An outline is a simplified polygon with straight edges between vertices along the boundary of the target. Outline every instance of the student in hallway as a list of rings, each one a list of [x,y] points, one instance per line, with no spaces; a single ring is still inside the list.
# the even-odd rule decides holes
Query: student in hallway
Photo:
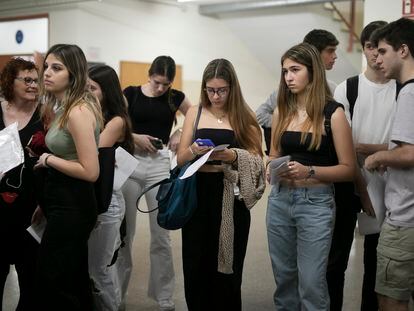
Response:
[[[277,104],[272,123],[272,140],[269,161],[282,156],[291,156],[287,169],[273,177],[279,178],[278,182],[274,183],[269,196],[266,220],[269,250],[276,286],[274,298],[277,311],[298,310],[329,311],[329,296],[326,279],[326,270],[334,223],[335,208],[333,182],[352,180],[355,163],[351,132],[342,106],[332,100],[325,75],[325,69],[318,50],[308,43],[302,43],[289,49],[281,58],[281,73]],[[267,175],[272,174],[268,161]],[[325,119],[329,121],[327,126]]]
[[[227,59],[215,59],[208,64],[204,71],[201,86],[200,105],[190,109],[184,121],[183,134],[177,156],[178,165],[183,165],[209,151],[208,147],[198,145],[192,138],[209,138],[216,146],[229,143],[229,147],[221,151],[213,152],[208,161],[196,172],[197,184],[197,207],[188,223],[182,228],[182,251],[185,295],[188,311],[242,311],[241,289],[244,263],[250,227],[250,209],[262,195],[265,187],[260,128],[253,113],[244,100],[235,70],[232,64]],[[196,128],[193,127],[199,112],[200,118]],[[236,184],[240,193],[235,194]]]
[[[385,21],[375,21],[368,24],[361,32],[361,43],[367,63],[367,67],[365,71],[357,76],[348,79],[339,84],[335,91],[334,97],[336,101],[344,105],[346,115],[351,125],[354,145],[357,153],[358,165],[356,172],[356,190],[359,196],[354,199],[361,202],[347,205],[337,205],[336,221],[330,254],[327,277],[331,301],[331,311],[338,311],[342,309],[345,273],[353,240],[357,215],[360,208],[370,216],[376,217],[367,192],[367,181],[363,176],[367,175],[362,167],[366,157],[380,150],[386,150],[390,132],[393,115],[396,107],[396,81],[386,78],[380,68],[376,63],[378,53],[377,49],[370,40],[371,34],[376,30],[386,25]],[[376,258],[376,249],[378,241],[379,233],[365,235],[364,244],[364,272],[362,292],[361,311],[378,311],[378,305],[375,290]]]
[[[122,296],[119,287],[119,278],[115,263],[117,259],[117,252],[121,245],[120,229],[125,213],[125,203],[122,191],[113,189],[112,197],[107,210],[98,215],[97,223],[90,235],[88,244],[89,248],[89,270],[91,281],[93,285],[94,310],[99,311],[118,311],[121,305]],[[115,148],[120,146],[133,155],[134,147],[130,122],[127,111],[126,102],[123,95],[118,77],[114,69],[106,65],[96,65],[89,68],[88,73],[89,77],[88,84],[91,91],[99,101],[104,119],[104,128],[100,135],[99,142],[99,148]],[[102,174],[106,173],[101,171]]]
[[[44,101],[43,118],[47,126],[46,144],[51,153],[43,153],[36,164],[36,168],[47,168],[44,211],[47,223],[40,246],[38,262],[37,294],[40,306],[38,310],[57,311],[93,310],[92,295],[88,270],[88,240],[97,218],[97,207],[94,186],[99,174],[98,147],[99,134],[102,127],[102,116],[99,102],[87,89],[87,62],[83,52],[77,45],[58,44],[51,47],[46,54],[41,79],[41,95]]]
[[[365,167],[369,170],[373,170],[383,173],[385,169],[388,175],[386,180],[385,195],[386,217],[380,233],[377,250],[377,269],[375,289],[378,295],[380,311],[409,311],[409,299],[414,298],[414,157],[414,20],[402,18],[380,29],[373,34],[372,40],[378,48],[377,64],[388,79],[396,79],[402,86],[397,98],[397,106],[391,129],[388,150],[374,153],[365,159]]]
[[[140,86],[129,86],[123,91],[128,102],[128,111],[132,124],[135,149],[134,156],[139,160],[139,164],[126,183],[123,188],[126,204],[126,225],[127,231],[125,241],[125,246],[120,249],[117,265],[120,271],[122,296],[125,297],[132,269],[132,245],[135,232],[136,216],[136,200],[146,188],[169,176],[170,166],[170,152],[176,150],[170,150],[169,146],[175,145],[170,142],[181,134],[179,130],[169,138],[177,110],[185,115],[191,104],[183,92],[172,88],[172,84],[175,78],[176,68],[174,60],[168,56],[159,56],[152,62],[148,74],[148,82]],[[173,298],[175,284],[172,253],[169,231],[160,227],[157,222],[157,211],[149,214],[151,236],[150,255],[150,276],[148,286],[148,296],[157,301],[160,310],[174,310],[175,306]],[[145,194],[145,199],[149,210],[156,208],[158,204],[156,198],[158,186]]]

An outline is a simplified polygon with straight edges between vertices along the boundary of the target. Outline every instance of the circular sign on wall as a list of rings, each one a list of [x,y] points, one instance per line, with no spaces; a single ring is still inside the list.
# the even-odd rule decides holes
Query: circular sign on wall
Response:
[[[23,40],[23,32],[20,30],[18,30],[15,35],[16,42],[19,44],[21,44]]]

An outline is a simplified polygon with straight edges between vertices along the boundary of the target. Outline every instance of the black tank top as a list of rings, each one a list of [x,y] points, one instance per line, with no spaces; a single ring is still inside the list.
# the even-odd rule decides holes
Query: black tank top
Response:
[[[304,165],[308,165],[327,166],[333,165],[333,161],[331,158],[330,148],[329,144],[330,142],[327,136],[323,134],[321,144],[318,150],[308,150],[312,136],[312,133],[308,134],[305,140],[305,144],[301,144],[301,132],[293,131],[286,131],[282,134],[281,141],[281,147],[283,155],[290,155],[292,161],[296,161]]]
[[[312,133],[308,134],[303,144],[300,143],[302,133],[297,131],[286,131],[282,134],[280,143],[282,152],[282,155],[290,155],[293,162],[294,160],[304,165],[327,166],[337,165],[337,159],[330,126],[331,115],[335,112],[338,107],[343,109],[343,105],[340,104],[333,101],[328,101],[324,109],[325,122],[324,127],[327,135],[322,135],[321,145],[318,150],[308,150],[312,137]]]
[[[206,128],[202,128],[200,129],[196,129],[195,135],[195,139],[201,138],[203,139],[207,139],[207,138],[213,141],[213,143],[217,146],[223,144],[229,144],[231,145],[227,148],[239,148],[239,145],[236,140],[234,135],[234,131],[229,129],[224,129]]]
[[[195,135],[195,139],[201,138],[206,139],[211,139],[216,146],[223,144],[229,144],[229,148],[239,148],[239,145],[236,140],[234,135],[234,131],[229,129],[202,128],[200,129],[196,129]],[[205,163],[207,164],[214,165],[220,165],[221,161],[212,160]]]

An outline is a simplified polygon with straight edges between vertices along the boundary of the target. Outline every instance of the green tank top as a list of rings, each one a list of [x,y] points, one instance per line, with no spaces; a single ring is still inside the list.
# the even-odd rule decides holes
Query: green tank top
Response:
[[[58,121],[63,112],[63,109],[57,109],[55,117],[50,127],[45,138],[46,145],[51,152],[55,155],[61,158],[68,160],[77,160],[78,158],[75,144],[73,140],[72,136],[66,127],[59,128]],[[96,144],[98,146],[100,130],[99,125],[97,124],[94,132]]]

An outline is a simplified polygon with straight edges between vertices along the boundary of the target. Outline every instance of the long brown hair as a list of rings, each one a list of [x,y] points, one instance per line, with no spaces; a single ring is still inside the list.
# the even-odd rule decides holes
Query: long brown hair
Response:
[[[321,145],[324,117],[324,108],[328,100],[332,99],[331,93],[326,80],[325,69],[318,50],[313,46],[307,43],[301,43],[292,47],[282,56],[281,61],[282,67],[285,60],[289,59],[303,65],[307,68],[309,83],[304,90],[306,93],[305,98],[306,110],[308,117],[305,121],[302,127],[301,143],[304,143],[309,132],[312,128],[313,133],[308,150],[318,149]],[[280,140],[283,133],[297,114],[297,94],[292,93],[287,86],[285,81],[283,69],[282,68],[277,101],[278,117],[275,128],[272,134],[274,144],[276,150],[280,150]]]
[[[50,48],[46,54],[45,59],[51,54],[52,54],[62,62],[66,67],[69,73],[69,85],[65,92],[63,99],[59,104],[64,108],[63,113],[58,121],[59,128],[65,126],[68,120],[71,109],[75,107],[86,103],[88,108],[94,113],[98,125],[102,128],[103,126],[103,120],[100,105],[95,96],[87,89],[87,79],[88,73],[86,57],[81,49],[77,45],[61,44],[56,44]],[[42,73],[40,76],[40,94],[41,98],[44,102],[42,115],[47,126],[50,126],[49,122],[52,115],[54,114],[53,109],[57,101],[55,95],[45,90],[43,81],[45,69],[43,65]]]
[[[200,97],[202,106],[207,107],[211,105],[210,101],[205,90],[207,82],[215,78],[225,80],[229,85],[230,89],[227,101],[227,113],[230,124],[234,131],[236,139],[240,146],[261,156],[263,155],[261,143],[261,130],[256,120],[254,112],[250,108],[245,101],[242,94],[237,76],[231,63],[225,59],[215,59],[208,64],[204,71],[201,88],[201,93]]]
[[[100,86],[102,93],[102,99],[100,103],[104,119],[105,124],[115,117],[118,116],[122,118],[124,122],[124,138],[121,145],[125,150],[132,154],[134,153],[134,144],[132,134],[132,128],[130,119],[128,114],[126,101],[123,94],[118,77],[115,71],[112,67],[105,65],[96,65],[89,68],[89,78],[95,82]]]

